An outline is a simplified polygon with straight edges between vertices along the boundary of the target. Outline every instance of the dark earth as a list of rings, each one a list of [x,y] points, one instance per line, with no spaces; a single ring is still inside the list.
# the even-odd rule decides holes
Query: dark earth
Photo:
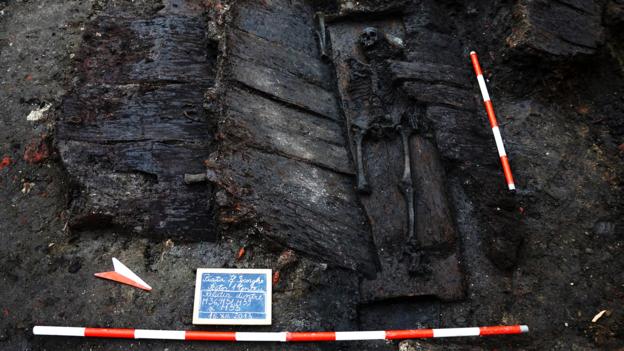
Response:
[[[624,1],[620,0],[382,0],[80,0],[0,0],[0,314],[0,350],[291,350],[624,350],[624,193]],[[33,336],[34,325],[261,331],[373,330],[501,325],[527,324],[529,334],[480,338],[290,344],[175,342],[89,339]],[[273,325],[261,327],[192,326],[195,269],[200,268],[273,268]],[[471,50],[478,51],[518,188],[508,192],[469,56]],[[117,257],[153,287],[151,293],[96,278],[92,274],[111,269],[111,257]]]

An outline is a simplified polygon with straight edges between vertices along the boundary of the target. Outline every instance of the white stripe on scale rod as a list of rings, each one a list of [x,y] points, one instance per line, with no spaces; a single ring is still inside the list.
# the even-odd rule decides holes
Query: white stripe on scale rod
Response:
[[[482,74],[481,74],[477,76],[478,83],[483,97],[484,102],[490,100],[490,97],[487,88],[484,78]]]
[[[269,341],[286,342],[287,334],[286,332],[236,332],[235,336],[237,341]]]
[[[156,339],[177,340],[185,340],[185,331],[165,330],[154,330],[136,329],[134,333],[135,339]]]
[[[469,328],[455,328],[437,329],[433,329],[433,338],[444,337],[450,337],[473,336],[480,336],[480,328],[476,327],[471,327]]]
[[[385,331],[354,331],[350,332],[335,332],[335,336],[337,341],[344,340],[383,340],[387,337]]]
[[[506,152],[504,146],[501,133],[498,126],[492,128],[498,152],[500,157],[505,156],[506,156]]]
[[[82,327],[72,327],[50,326],[35,326],[33,329],[33,334],[38,335],[64,336],[77,336],[84,337],[86,328]]]

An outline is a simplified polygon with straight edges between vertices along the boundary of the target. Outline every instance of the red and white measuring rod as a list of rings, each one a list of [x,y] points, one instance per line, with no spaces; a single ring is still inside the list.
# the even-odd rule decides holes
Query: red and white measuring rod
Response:
[[[474,336],[506,335],[527,333],[529,329],[524,325],[513,325],[511,326],[495,326],[460,328],[423,329],[403,330],[371,331],[323,332],[235,332],[155,330],[106,328],[63,327],[55,326],[34,326],[33,331],[34,335],[67,336],[102,338],[127,339],[191,340],[214,341],[236,341],[273,342],[309,342],[332,341],[379,340],[385,340]]]
[[[475,51],[471,51],[470,55],[473,67],[477,77],[478,82],[483,98],[485,107],[491,127],[493,132],[502,166],[504,174],[509,190],[515,190],[515,185],[508,159],[503,142],[494,110],[487,88],[482,72],[478,57]]]

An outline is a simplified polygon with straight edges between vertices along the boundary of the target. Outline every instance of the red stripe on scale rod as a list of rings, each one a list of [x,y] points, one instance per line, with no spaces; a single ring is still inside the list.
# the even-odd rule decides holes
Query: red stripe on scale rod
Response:
[[[515,185],[508,159],[504,146],[502,138],[494,110],[487,88],[476,52],[472,51],[470,55],[472,63],[483,98],[485,107],[490,124],[493,132],[502,166],[504,174],[509,190],[515,190]]]
[[[121,339],[148,339],[171,340],[227,341],[280,342],[309,342],[332,341],[381,340],[457,337],[503,335],[528,333],[529,329],[524,325],[513,325],[511,326],[497,326],[457,328],[369,331],[323,332],[235,332],[201,331],[152,330],[140,329],[94,328],[47,326],[34,326],[33,331],[34,335],[87,337]]]

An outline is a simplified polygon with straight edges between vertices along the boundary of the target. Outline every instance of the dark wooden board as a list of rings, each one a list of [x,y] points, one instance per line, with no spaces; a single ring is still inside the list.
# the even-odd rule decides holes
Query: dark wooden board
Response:
[[[570,56],[580,54],[594,54],[604,39],[604,29],[602,25],[599,7],[594,1],[551,1],[547,2],[539,1],[523,0],[516,5],[515,12],[516,20],[512,29],[512,33],[507,39],[508,45],[515,50],[534,52],[556,56]]]
[[[250,232],[255,233],[262,243],[272,243],[281,248],[287,247],[321,262],[371,275],[376,269],[376,260],[367,221],[356,196],[352,178],[353,170],[342,122],[333,88],[329,83],[330,71],[317,54],[317,43],[313,28],[313,8],[309,4],[285,1],[263,2],[248,1],[237,3],[233,11],[233,22],[227,33],[228,43],[235,46],[225,60],[229,79],[224,98],[225,112],[218,123],[220,136],[219,150],[209,169],[209,178],[217,185],[218,221],[228,235],[238,235],[248,238]]]
[[[229,153],[226,158],[221,160],[213,180],[229,192],[229,204],[221,207],[219,216],[222,223],[234,225],[251,213],[256,226],[260,228],[263,236],[284,246],[292,248],[319,261],[342,267],[368,272],[375,271],[375,260],[365,217],[359,206],[353,187],[352,178],[313,165],[288,158],[251,149]]]
[[[78,74],[84,81],[114,84],[129,84],[143,82],[175,82],[204,81],[214,76],[214,67],[216,59],[216,50],[210,45],[206,33],[205,22],[201,16],[190,17],[186,16],[169,15],[150,18],[125,18],[101,16],[86,29],[85,40],[76,58]]]
[[[399,81],[414,80],[437,84],[442,84],[462,87],[468,89],[472,88],[470,71],[467,69],[461,69],[455,66],[436,63],[431,63],[424,61],[391,61],[390,68],[395,80]]]
[[[106,143],[148,140],[169,141],[197,140],[210,143],[211,138],[207,112],[202,108],[203,92],[209,85],[191,84],[171,84],[163,85],[135,84],[133,85],[87,85],[78,90],[63,101],[63,113],[57,134],[60,139],[77,140]]]
[[[320,57],[318,46],[316,41],[313,9],[309,4],[302,1],[278,0],[269,1],[246,0],[238,3],[234,10],[234,26],[241,30],[245,31],[267,40],[306,54],[312,57]]]
[[[308,83],[301,78],[286,72],[280,69],[273,69],[234,57],[230,60],[230,69],[234,79],[254,89],[258,90],[275,98],[296,106],[319,114],[334,120],[339,120],[337,104],[333,93],[316,85]]]
[[[116,225],[138,234],[148,234],[152,236],[162,236],[180,235],[191,239],[214,240],[214,225],[210,213],[211,207],[210,188],[204,185],[190,186],[183,183],[183,173],[196,173],[204,171],[203,160],[209,152],[207,145],[171,144],[156,142],[138,142],[103,144],[80,141],[64,141],[59,144],[60,153],[70,177],[79,185],[71,203],[72,217],[69,224],[77,229],[110,225]]]
[[[432,127],[436,145],[442,157],[448,160],[457,161],[461,162],[472,158],[468,155],[480,155],[491,154],[492,158],[483,158],[492,160],[496,164],[499,162],[496,149],[485,111],[480,111],[476,113],[467,111],[463,111],[443,106],[429,106],[426,111],[426,118],[428,122]]]
[[[421,103],[436,105],[445,105],[456,108],[466,110],[474,110],[476,106],[474,95],[468,90],[449,85],[416,81],[409,81],[402,84],[403,91],[411,98]]]
[[[293,109],[272,100],[238,89],[231,89],[227,95],[226,102],[228,109],[228,121],[230,125],[223,130],[233,138],[241,141],[253,147],[309,162],[342,173],[353,174],[353,167],[344,136],[344,127],[335,121]]]
[[[184,173],[200,173],[205,171],[204,161],[211,154],[215,120],[203,109],[204,93],[213,83],[216,53],[207,40],[205,22],[199,11],[183,16],[166,11],[161,15],[150,17],[124,17],[104,15],[93,20],[85,30],[84,39],[74,63],[80,79],[72,91],[64,98],[56,138],[63,163],[73,182],[75,190],[71,199],[71,227],[77,229],[88,227],[119,226],[130,232],[155,236],[183,236],[190,239],[214,240],[216,232],[212,213],[212,187],[208,185],[187,186],[183,181]]]
[[[327,90],[333,90],[333,74],[330,64],[318,60],[318,56],[312,56],[304,51],[297,50],[290,47],[279,44],[240,30],[232,29],[228,36],[229,54],[236,56],[247,61],[253,62],[274,69],[281,70],[302,78],[306,81],[317,85]]]
[[[453,215],[450,208],[446,185],[445,171],[439,158],[439,153],[435,146],[428,140],[420,136],[413,136],[410,140],[411,166],[415,182],[416,212],[416,228],[419,244],[425,248],[432,248],[436,253],[445,257],[450,253],[456,253],[458,239]]]

